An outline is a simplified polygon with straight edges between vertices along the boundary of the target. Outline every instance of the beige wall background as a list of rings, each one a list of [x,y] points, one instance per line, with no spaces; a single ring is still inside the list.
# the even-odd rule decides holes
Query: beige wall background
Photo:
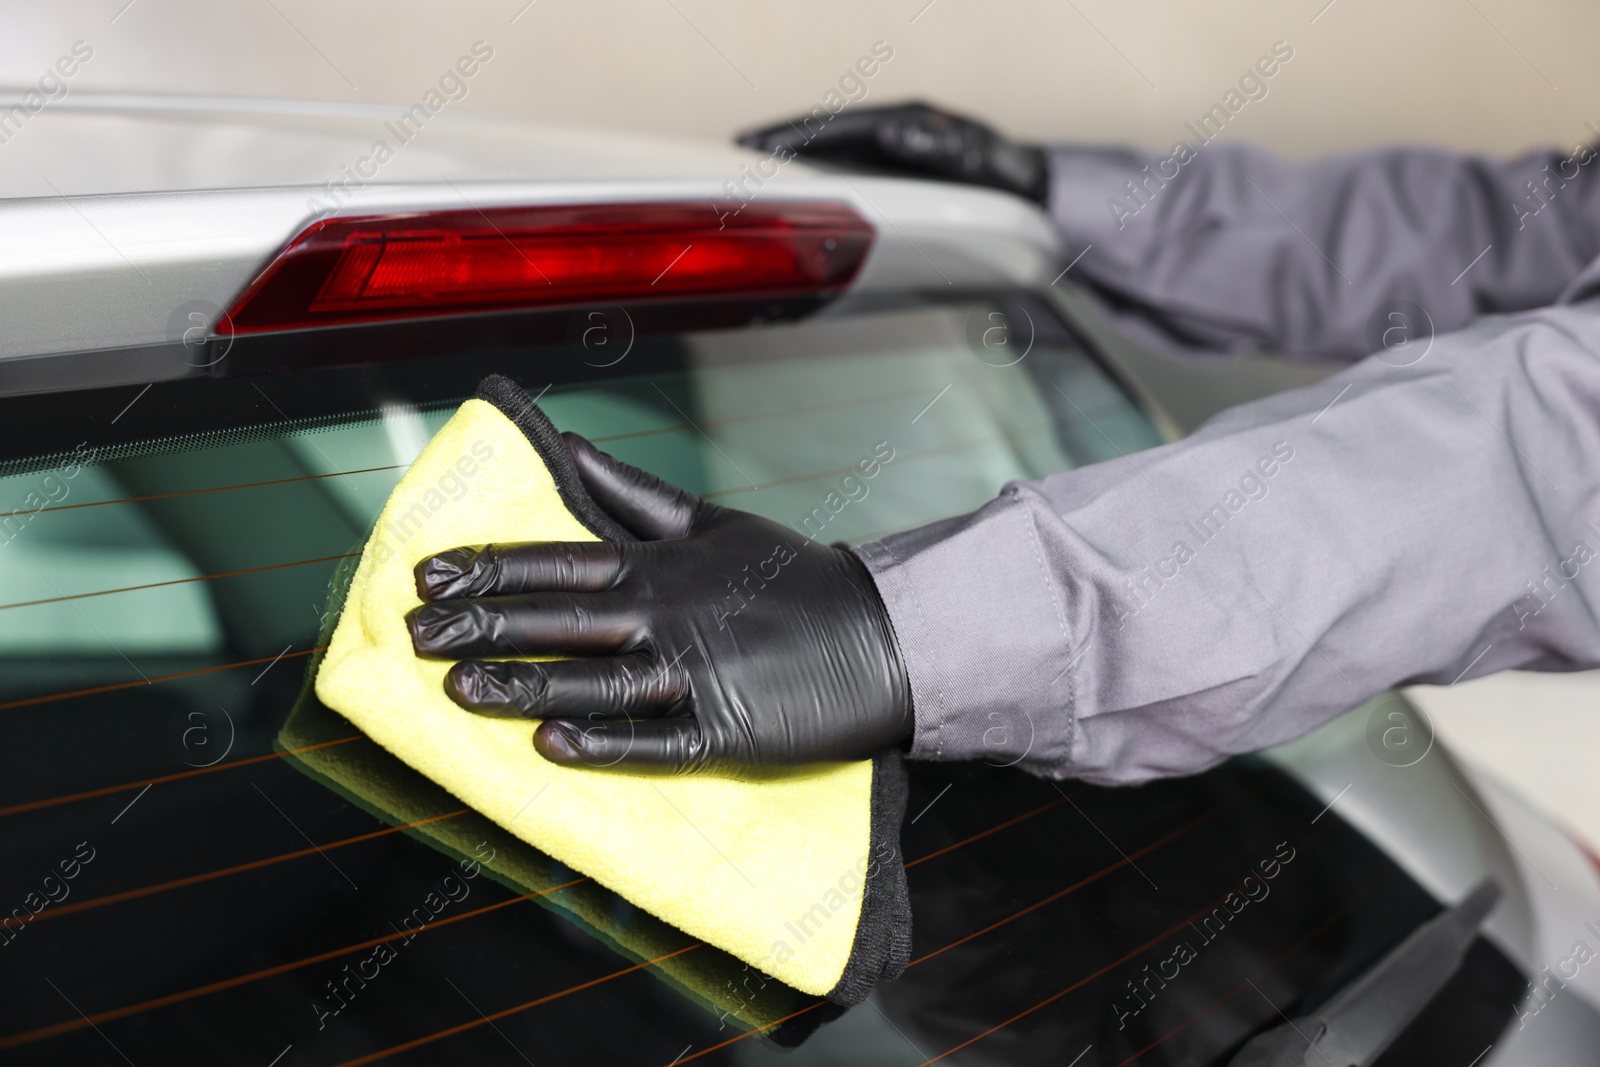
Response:
[[[1131,143],[1166,148],[1280,39],[1295,55],[1223,135],[1303,157],[1404,140],[1496,153],[1596,136],[1584,123],[1600,124],[1599,6],[1568,0],[1414,0],[1403,5],[1366,0],[1219,0],[1205,4],[1172,0],[922,0],[743,3],[726,0],[360,0],[340,3],[312,0],[70,0],[46,4],[6,0],[0,4],[0,81],[33,82],[75,39],[90,42],[96,55],[72,81],[73,88],[183,91],[396,103],[414,100],[477,39],[490,43],[496,58],[471,84],[469,107],[562,123],[712,137],[811,108],[876,40],[892,45],[895,56],[869,84],[869,103],[920,97],[969,112],[1029,138]]]

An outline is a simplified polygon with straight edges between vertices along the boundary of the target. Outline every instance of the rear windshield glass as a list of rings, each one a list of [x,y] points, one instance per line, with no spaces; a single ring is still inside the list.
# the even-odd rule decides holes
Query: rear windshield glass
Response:
[[[683,335],[647,373],[634,373],[620,341],[587,350],[595,381],[559,384],[541,378],[536,362],[517,375],[560,428],[582,433],[611,453],[711,499],[776,519],[815,539],[858,542],[978,507],[1010,479],[1035,477],[1147,447],[1158,440],[1152,424],[1082,353],[1038,343],[1019,363],[1003,348],[974,350],[968,336],[990,308],[963,305],[823,319],[768,329]],[[307,649],[333,566],[358,546],[402,473],[461,399],[387,400],[379,394],[372,408],[312,429],[267,432],[240,443],[173,451],[167,439],[113,462],[93,463],[93,445],[44,469],[0,479],[0,539],[9,565],[0,572],[0,651],[6,700],[28,699],[72,683],[84,687],[137,679],[191,657],[258,656]],[[295,378],[265,376],[258,385],[269,401],[296,389]],[[863,457],[882,463],[873,480],[847,476]]]
[[[1436,909],[1432,900],[1333,815],[1306,834],[1317,804],[1280,775],[1253,764],[1133,792],[1062,787],[986,766],[915,768],[906,835],[919,964],[844,1017],[669,929],[523,845],[521,875],[484,881],[356,993],[344,969],[362,965],[479,836],[498,834],[304,694],[330,621],[330,594],[402,473],[472,386],[462,360],[438,359],[366,385],[363,403],[331,418],[268,420],[233,435],[172,433],[102,454],[94,445],[0,481],[0,714],[7,716],[0,788],[0,1048],[26,1063],[109,1061],[107,1043],[134,1061],[356,1063],[393,1054],[396,1062],[759,1063],[798,1043],[786,1063],[916,1063],[952,1051],[951,1062],[1064,1062],[1095,1044],[1094,1062],[1208,1063],[1278,1017],[1239,983],[1282,954],[1261,985],[1285,1008],[1327,991]],[[800,323],[497,354],[471,364],[515,377],[561,427],[710,500],[762,514],[820,541],[858,543],[981,506],[1007,482],[1115,459],[1161,442],[1153,422],[1062,324],[1033,320],[1022,337],[1014,304],[980,299],[875,310],[844,305]],[[1266,863],[1282,873],[1221,949],[1184,920]],[[249,379],[263,411],[297,411],[330,379],[299,371]],[[1202,957],[1171,990],[1143,982],[1186,939]],[[693,964],[655,963],[664,947]]]

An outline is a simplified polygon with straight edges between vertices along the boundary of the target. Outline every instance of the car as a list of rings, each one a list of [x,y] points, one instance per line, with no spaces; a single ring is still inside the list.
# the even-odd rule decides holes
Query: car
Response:
[[[1308,1041],[1355,1034],[1364,1064],[1588,1064],[1600,1035],[1600,869],[1581,844],[1446,751],[1414,702],[1387,693],[1296,742],[1187,777],[1116,789],[1028,776],[1002,760],[913,764],[902,841],[915,928],[910,967],[851,1010],[794,991],[651,916],[473,813],[318,703],[309,686],[355,558],[404,469],[485,374],[505,373],[529,390],[559,426],[702,496],[784,522],[799,536],[854,545],[978,507],[1010,480],[1131,457],[1175,438],[1212,410],[1311,378],[1265,361],[1217,372],[1171,366],[1108,328],[1037,207],[995,191],[807,167],[726,147],[541,127],[445,109],[399,139],[394,107],[79,92],[39,110],[5,140],[0,218],[0,711],[8,726],[0,793],[0,1062],[719,1064],[1197,1064],[1319,1062]]]

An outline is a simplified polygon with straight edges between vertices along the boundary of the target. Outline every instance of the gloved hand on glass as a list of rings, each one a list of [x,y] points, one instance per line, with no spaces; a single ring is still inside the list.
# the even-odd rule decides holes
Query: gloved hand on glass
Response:
[[[458,548],[421,561],[416,568],[418,593],[426,602],[407,617],[418,655],[461,660],[448,673],[445,689],[460,706],[486,715],[544,720],[533,736],[536,749],[555,764],[634,771],[752,773],[767,769],[871,757],[909,737],[913,726],[909,681],[888,616],[864,565],[845,549],[818,544],[772,521],[706,502],[601,452],[580,436],[564,434],[583,483],[596,503],[640,539],[636,542],[535,542]],[[542,662],[504,658],[529,656],[575,657]]]

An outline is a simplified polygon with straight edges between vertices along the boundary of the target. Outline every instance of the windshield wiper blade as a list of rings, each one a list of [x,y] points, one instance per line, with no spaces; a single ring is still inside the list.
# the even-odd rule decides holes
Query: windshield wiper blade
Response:
[[[1346,986],[1317,1011],[1256,1036],[1229,1063],[1233,1067],[1369,1067],[1453,976],[1502,892],[1493,880],[1484,880],[1461,903],[1418,927],[1379,963]]]

